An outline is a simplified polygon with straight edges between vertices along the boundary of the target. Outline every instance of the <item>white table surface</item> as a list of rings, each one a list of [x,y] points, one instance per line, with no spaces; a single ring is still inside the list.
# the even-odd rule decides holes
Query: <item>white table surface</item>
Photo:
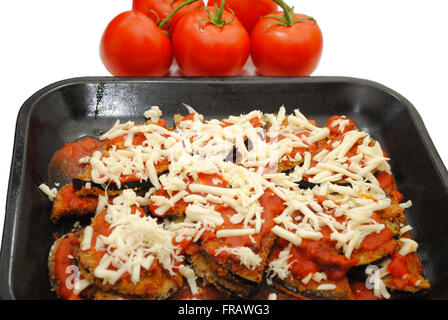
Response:
[[[403,95],[417,108],[444,163],[448,163],[448,145],[446,141],[446,133],[448,109],[447,95],[448,91],[448,21],[445,8],[446,0],[417,1],[411,0],[380,0],[370,1],[348,0],[312,0],[308,1],[290,0],[289,3],[295,5],[295,11],[313,16],[319,22],[324,38],[324,50],[320,64],[313,75],[338,76],[347,76],[368,79],[384,84]],[[103,31],[109,21],[116,15],[131,8],[132,0],[88,0],[68,1],[46,0],[27,0],[23,1],[0,1],[0,87],[2,119],[1,131],[0,200],[0,238],[2,233],[16,119],[19,109],[26,99],[44,86],[63,79],[82,76],[100,76],[109,75],[99,59],[99,42]]]

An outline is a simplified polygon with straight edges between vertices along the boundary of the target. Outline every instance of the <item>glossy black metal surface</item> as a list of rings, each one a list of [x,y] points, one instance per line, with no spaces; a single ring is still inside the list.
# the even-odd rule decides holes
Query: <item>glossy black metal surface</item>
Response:
[[[53,84],[39,91],[25,102],[18,116],[8,193],[0,265],[0,298],[5,299],[54,299],[48,284],[46,261],[48,252],[53,240],[53,233],[68,228],[73,221],[67,221],[61,225],[53,225],[48,218],[51,205],[48,199],[37,187],[48,179],[48,164],[54,152],[67,143],[83,136],[98,136],[118,119],[144,122],[143,112],[153,105],[158,105],[164,111],[164,118],[169,119],[176,113],[187,114],[182,102],[190,105],[207,117],[224,117],[230,114],[240,114],[257,108],[265,112],[275,112],[283,104],[289,112],[298,107],[309,119],[315,119],[319,125],[324,125],[331,115],[345,115],[352,118],[358,126],[380,142],[391,159],[391,165],[401,192],[414,203],[407,211],[408,221],[414,228],[413,235],[420,245],[419,251],[425,270],[425,275],[432,283],[430,294],[424,298],[448,299],[448,249],[448,214],[445,208],[448,201],[448,174],[430,139],[422,121],[414,107],[399,94],[377,83],[359,79],[336,77],[288,78],[202,78],[193,79],[177,78],[151,79],[109,78],[72,78]]]

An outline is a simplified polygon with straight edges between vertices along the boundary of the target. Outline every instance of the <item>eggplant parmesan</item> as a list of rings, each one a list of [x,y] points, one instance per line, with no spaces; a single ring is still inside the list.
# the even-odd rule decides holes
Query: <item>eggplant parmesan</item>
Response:
[[[90,223],[56,239],[48,256],[49,278],[54,290],[61,299],[216,299],[224,298],[263,299],[275,297],[287,299],[352,299],[365,298],[388,299],[401,293],[415,294],[426,292],[430,287],[429,281],[423,277],[423,268],[417,253],[418,244],[411,238],[412,227],[406,224],[405,210],[413,204],[410,200],[404,202],[395,182],[387,156],[379,142],[357,128],[353,121],[344,116],[333,116],[321,127],[297,110],[288,115],[283,106],[273,115],[256,110],[239,116],[207,120],[188,105],[189,115],[175,115],[173,128],[168,128],[159,108],[154,106],[144,114],[148,121],[141,124],[118,121],[98,139],[98,148],[78,159],[79,167],[72,183],[57,189],[42,184],[40,188],[54,202],[50,218],[55,223],[68,216],[91,216]],[[77,272],[71,275],[68,266]],[[74,141],[70,147],[77,149]]]

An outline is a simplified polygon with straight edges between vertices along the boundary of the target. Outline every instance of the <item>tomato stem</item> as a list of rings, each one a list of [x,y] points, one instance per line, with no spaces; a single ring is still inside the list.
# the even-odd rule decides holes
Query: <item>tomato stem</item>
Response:
[[[161,21],[160,18],[159,14],[154,10],[149,10],[149,12],[148,12],[150,17],[152,18],[150,19],[153,19],[152,15],[154,14],[156,18],[156,20],[155,20],[157,24]]]
[[[292,17],[294,13],[294,9],[295,8],[291,7],[282,0],[272,0],[275,2],[283,9],[284,15],[284,19],[285,19],[288,26],[292,25]]]
[[[234,22],[235,14],[229,7],[229,11],[233,14],[233,16],[232,20],[222,20],[224,10],[226,3],[225,5],[225,0],[222,0],[220,5],[219,8],[216,1],[214,5],[215,11],[215,16],[213,16],[207,7],[204,7],[207,12],[209,18],[208,21],[216,26],[221,28],[227,24]]]
[[[198,0],[185,0],[185,1],[172,11],[166,18],[162,19],[158,25],[158,26],[161,30],[166,24],[170,22],[171,18],[181,9],[186,6],[195,2],[200,1]]]
[[[280,21],[276,22],[276,23],[287,26],[291,26],[298,22],[308,20],[316,21],[312,18],[306,18],[293,20],[294,12],[294,7],[290,7],[285,1],[281,0],[272,0],[276,3],[282,8],[284,13],[283,17],[277,15],[271,14],[266,16],[268,17],[272,17],[277,19]]]

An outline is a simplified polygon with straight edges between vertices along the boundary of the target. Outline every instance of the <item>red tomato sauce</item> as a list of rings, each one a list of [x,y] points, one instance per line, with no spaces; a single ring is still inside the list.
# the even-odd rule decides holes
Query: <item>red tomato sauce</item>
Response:
[[[205,185],[220,187],[224,188],[228,186],[229,184],[222,176],[215,174],[198,173],[198,181],[197,183]]]
[[[122,135],[117,137],[109,140],[107,142],[107,149],[108,149],[115,145],[119,148],[123,148],[124,147],[124,143],[128,134],[124,134]],[[144,141],[148,140],[143,132],[136,132],[133,137],[132,144],[133,145],[135,146],[142,145]],[[166,121],[163,119],[159,119],[157,123],[154,123],[157,125],[166,129]]]
[[[262,225],[259,233],[251,235],[251,237],[247,236],[239,236],[223,238],[223,246],[233,247],[246,246],[250,245],[251,247],[256,249],[260,248],[261,241],[266,234],[271,230],[274,225],[274,218],[282,212],[284,211],[285,207],[283,200],[267,189],[264,194],[259,199],[259,204],[263,207],[263,211],[261,214],[261,218],[265,221]],[[234,229],[243,227],[243,223],[234,225],[230,222],[230,218],[237,212],[228,206],[216,206],[215,210],[221,213],[224,220],[223,225],[219,226],[216,231],[224,229]],[[223,256],[227,253],[223,252]]]
[[[344,134],[342,133],[337,134],[339,135],[331,136],[327,139],[329,140],[321,140],[317,142],[316,142],[314,151],[315,150],[314,154],[318,154],[324,150],[326,150],[330,152],[334,149],[332,145],[339,140],[341,143],[344,138]],[[357,155],[357,151],[358,145],[359,144],[355,143],[350,150],[346,153],[346,157],[349,158]],[[319,162],[313,159],[312,158],[310,165],[311,167],[315,167],[318,163]],[[342,164],[347,164],[348,167],[351,163],[349,159]],[[344,175],[343,174],[342,179],[346,179],[348,177]],[[361,165],[365,164],[363,160],[360,161]]]
[[[349,259],[342,255],[337,253],[333,247],[321,241],[316,241],[307,239],[303,239],[301,244],[299,247],[295,247],[291,250],[293,254],[293,258],[296,262],[291,266],[292,272],[302,278],[306,277],[310,272],[323,271],[327,275],[329,279],[336,280],[341,280],[345,278],[347,272],[352,266],[356,265],[356,260],[352,259]],[[312,263],[316,265],[316,270],[312,271],[313,268],[302,268],[303,260],[310,264]],[[295,258],[296,251],[298,254],[298,259]],[[302,260],[302,264],[298,262]]]
[[[399,191],[395,190],[391,192],[392,197],[397,200],[397,203],[401,203],[403,200],[403,196]]]
[[[113,146],[115,146],[119,148],[123,148],[125,140],[126,140],[127,134],[122,135],[107,141],[107,149],[109,149]],[[145,135],[141,132],[136,132],[133,138],[132,145],[137,146],[142,144],[146,139]]]
[[[316,198],[317,201],[321,206],[323,202],[327,200],[329,200],[329,198],[323,195],[317,195]]]
[[[178,242],[174,238],[172,241],[172,242],[174,246],[178,246],[181,250],[180,253],[183,253],[187,251],[187,247],[188,248],[192,247],[191,251],[188,251],[194,253],[194,252],[198,252],[192,248],[196,246],[193,243],[193,239],[188,239],[190,240],[184,239],[182,241]],[[197,247],[198,249],[200,248],[198,247]]]
[[[106,237],[110,235],[113,230],[110,225],[106,220],[107,211],[103,211],[103,212],[96,216],[95,217],[92,224],[91,223],[93,233],[92,234],[92,238],[91,249],[89,250],[94,250],[94,249],[96,245],[96,239],[101,235]],[[131,214],[136,214],[138,212],[139,216],[143,217],[146,215],[143,209],[139,207],[133,207],[131,212],[133,213]]]
[[[391,197],[397,201],[397,203],[401,203],[403,199],[403,195],[398,191],[398,188],[394,178],[393,175],[389,174],[384,171],[382,171],[378,173],[377,172],[376,176],[381,188],[390,194]]]
[[[382,300],[376,296],[375,295],[373,289],[368,289],[365,283],[360,281],[356,281],[358,282],[351,283],[350,288],[351,286],[352,296],[352,300]]]
[[[345,278],[347,271],[357,263],[357,259],[349,259],[337,252],[334,248],[329,239],[329,236],[325,236],[330,231],[321,233],[325,234],[323,239],[318,241],[307,239],[302,239],[300,246],[293,246],[291,249],[291,253],[292,257],[288,260],[288,263],[292,263],[290,267],[291,273],[300,279],[304,278],[310,273],[320,272],[324,271],[330,280],[341,280]],[[277,257],[282,250],[289,245],[289,242],[279,237],[276,241],[277,245],[274,248],[273,256]]]
[[[198,173],[198,178],[196,182],[192,179],[191,177],[189,181],[183,181],[187,183],[187,184],[194,183],[213,186],[218,187],[224,187],[228,186],[228,182],[219,175],[217,174],[212,174]],[[188,205],[183,199],[181,199],[175,203],[174,206],[167,210],[162,216],[168,215],[176,212],[180,213],[184,213]],[[154,195],[163,196],[168,198],[170,197],[168,191],[163,188],[161,188],[154,193]],[[154,203],[156,202],[151,201],[150,206],[150,211],[157,215],[155,212],[159,207]],[[174,196],[179,192],[175,192],[171,194]],[[186,191],[189,191],[188,186]],[[194,194],[191,191],[190,194]]]
[[[55,273],[56,277],[59,287],[59,295],[64,299],[68,299],[72,300],[78,298],[80,298],[73,294],[73,289],[71,289],[65,284],[69,276],[73,276],[73,274],[67,272],[67,267],[76,265],[75,262],[76,257],[75,256],[74,247],[78,245],[78,240],[76,236],[72,236],[67,238],[62,239],[55,253],[54,261],[55,263]]]
[[[97,251],[95,248],[97,239],[100,235],[106,237],[110,235],[113,230],[110,225],[106,220],[107,211],[103,211],[102,213],[96,216],[91,226],[93,230],[91,248],[89,249],[96,260],[98,264],[107,251],[108,250],[101,251]],[[146,215],[143,209],[139,207],[132,207],[132,214],[138,214],[142,217]],[[155,258],[152,264],[148,270],[143,270],[143,273],[150,272],[158,266],[158,260]],[[131,275],[126,271],[119,279],[121,280],[126,279],[130,279]],[[111,270],[118,270],[112,265],[108,267]],[[111,247],[111,253],[113,250]]]
[[[263,126],[262,125],[262,124],[259,118],[255,117],[256,118],[252,118],[250,121],[251,125],[255,128]]]
[[[372,251],[377,249],[383,246],[389,254],[390,253],[394,252],[396,246],[394,241],[392,241],[393,233],[389,228],[385,227],[383,230],[378,233],[374,232],[365,237],[360,246],[360,251]]]
[[[127,134],[123,135],[108,141],[107,148],[111,148],[114,145],[118,147],[119,149],[124,147],[124,142]],[[146,138],[144,134],[138,131],[133,138],[133,146],[142,145]],[[134,174],[120,176],[120,181],[123,183],[134,181],[142,181]],[[168,166],[169,162],[167,158],[163,157],[158,161],[154,163],[155,168],[164,167]],[[109,180],[108,182],[114,182]]]
[[[183,118],[181,121],[181,122],[184,121],[194,121],[195,119],[195,113],[191,113],[189,114],[184,117]]]
[[[62,198],[64,208],[78,209],[95,208],[98,204],[98,198],[94,197],[80,197],[76,194],[74,189],[73,184],[68,184],[62,188],[59,192]]]
[[[124,174],[120,175],[120,182],[124,183],[137,181],[141,181],[143,179],[141,179],[134,174],[126,175],[122,175]],[[157,171],[157,168],[162,166],[166,166],[170,163],[169,162],[167,158],[163,158],[158,161],[159,162],[154,163],[154,165]],[[111,180],[107,181],[110,182],[114,182]]]
[[[164,216],[169,215],[175,212],[184,213],[188,205],[183,199],[181,199],[175,203],[174,206],[167,210],[164,214],[160,215],[156,214],[156,210],[160,207],[156,205],[154,201],[151,201],[149,206],[150,210],[154,215],[159,216]],[[154,195],[160,196],[169,197],[168,192],[163,188],[161,188],[154,193]],[[175,196],[178,192],[175,192],[171,195]]]
[[[159,125],[159,126],[164,128],[167,129],[166,122],[166,120],[164,119],[160,119],[157,121],[157,125]]]
[[[95,138],[89,137],[85,137],[73,142],[66,144],[54,154],[50,162],[49,166],[49,170],[56,170],[66,178],[73,178],[84,171],[85,167],[85,164],[80,164],[79,160],[84,157],[89,156],[101,146],[103,142]]]
[[[106,251],[103,251],[99,252],[95,250],[96,242],[97,238],[101,235],[105,236],[107,237],[112,231],[110,228],[110,224],[106,221],[105,216],[106,218],[107,211],[103,211],[103,212],[96,216],[91,226],[92,226],[92,240],[91,247],[90,249],[95,256],[98,262],[100,261],[105,252]]]
[[[269,232],[273,228],[274,224],[274,218],[280,214],[284,211],[286,207],[283,200],[272,192],[267,189],[264,194],[259,198],[259,203],[264,209],[261,215],[264,222],[261,228],[260,234],[263,236]]]
[[[392,257],[391,261],[388,266],[387,270],[393,278],[392,283],[398,290],[404,290],[406,286],[411,286],[415,284],[419,279],[410,275],[408,268],[408,261],[406,257],[396,252]]]
[[[292,148],[292,150],[287,156],[292,159],[294,159],[295,158],[297,154],[299,154],[303,157],[305,153],[305,152],[309,152],[313,153],[316,149],[316,144],[312,144],[305,147],[296,147]],[[305,132],[301,132],[296,134],[295,135],[302,139],[304,138],[302,137],[308,137],[310,134],[310,132],[306,131]],[[291,165],[293,161],[289,160],[282,160],[282,162],[286,165]],[[278,141],[282,141],[285,137],[281,135],[278,136]]]
[[[261,127],[263,125],[259,118],[257,117],[250,119],[249,121],[254,128]],[[223,119],[221,122],[221,127],[225,128],[226,127],[233,125],[233,123],[228,122],[227,119]]]
[[[394,182],[394,179],[392,175],[384,171],[382,171],[378,173],[376,177],[379,183],[380,183],[380,187],[384,190],[390,187],[391,187]]]
[[[384,229],[378,233],[374,232],[365,237],[360,246],[359,251],[372,251],[377,249],[383,246],[386,251],[390,254],[395,251],[396,243],[392,240],[393,234],[392,230],[384,226]],[[382,222],[378,215],[374,212],[372,216],[372,219],[379,223],[383,223]]]
[[[327,122],[326,126],[330,131],[330,135],[340,135],[345,133],[351,131],[356,128],[356,126],[353,121],[353,120],[339,116],[332,116]],[[333,126],[332,125],[333,122],[340,119],[343,120],[348,120],[349,122],[349,124],[344,127],[344,130],[340,131],[339,132],[340,127],[339,125]]]

